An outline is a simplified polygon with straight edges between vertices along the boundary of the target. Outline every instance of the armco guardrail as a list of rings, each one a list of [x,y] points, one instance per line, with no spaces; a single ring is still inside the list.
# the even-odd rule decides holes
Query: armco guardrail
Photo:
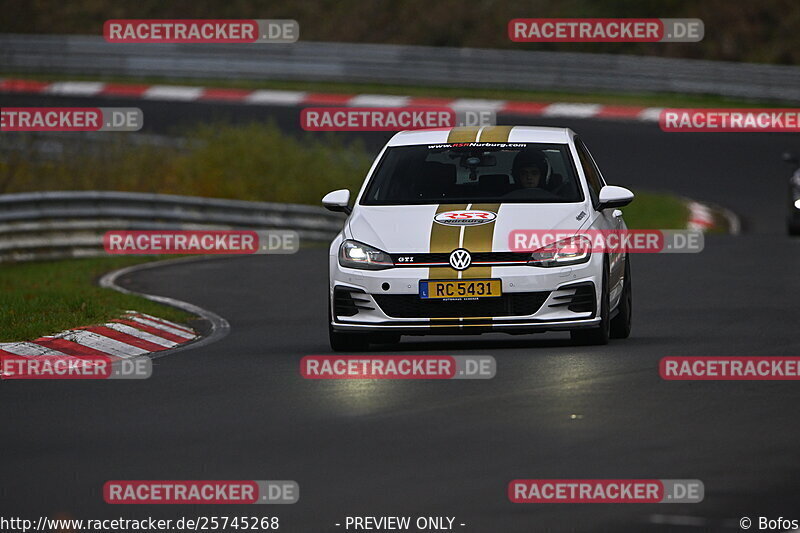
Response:
[[[329,241],[340,231],[345,217],[316,206],[231,200],[172,195],[102,191],[68,191],[64,192],[41,192],[0,195],[0,262],[8,262],[103,255],[102,237],[106,231],[115,230],[265,229],[289,229],[297,231],[302,242],[315,241]]]
[[[0,71],[18,73],[39,72],[90,75],[110,75],[176,78],[286,80],[386,83],[431,86],[586,91],[700,93],[734,97],[800,101],[800,67],[622,55],[365,44],[310,42],[261,45],[109,44],[101,36],[72,36],[0,34]]]

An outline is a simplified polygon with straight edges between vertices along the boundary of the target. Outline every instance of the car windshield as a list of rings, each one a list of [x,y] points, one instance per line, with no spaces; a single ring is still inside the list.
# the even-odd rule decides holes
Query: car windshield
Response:
[[[567,144],[521,143],[446,143],[442,144],[391,147],[387,149],[369,183],[361,200],[361,205],[388,205],[464,203],[558,203],[583,201],[583,197]]]

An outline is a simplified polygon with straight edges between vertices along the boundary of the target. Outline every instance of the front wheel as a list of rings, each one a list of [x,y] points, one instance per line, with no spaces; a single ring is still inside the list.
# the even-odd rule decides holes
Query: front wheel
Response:
[[[601,295],[600,324],[594,328],[586,329],[576,329],[570,331],[571,340],[580,345],[603,345],[608,344],[610,335],[609,287],[609,270],[608,263],[604,261],[601,291]]]
[[[632,282],[630,268],[630,257],[626,256],[625,261],[624,282],[623,289],[618,307],[618,313],[611,321],[610,334],[611,338],[628,338],[631,332],[632,310]]]

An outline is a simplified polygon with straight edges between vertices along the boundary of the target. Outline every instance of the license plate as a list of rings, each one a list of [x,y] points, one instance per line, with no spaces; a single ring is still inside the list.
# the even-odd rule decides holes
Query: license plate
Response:
[[[419,295],[421,299],[447,299],[460,300],[497,297],[501,296],[502,292],[502,283],[500,279],[494,279],[474,280],[471,279],[467,280],[423,280],[419,282]]]

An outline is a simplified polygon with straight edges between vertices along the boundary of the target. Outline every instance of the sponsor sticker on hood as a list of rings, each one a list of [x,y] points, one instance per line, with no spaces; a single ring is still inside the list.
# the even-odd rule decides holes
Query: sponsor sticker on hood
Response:
[[[448,226],[472,226],[490,223],[496,219],[496,213],[490,211],[476,210],[457,210],[438,213],[433,220],[437,223]]]

